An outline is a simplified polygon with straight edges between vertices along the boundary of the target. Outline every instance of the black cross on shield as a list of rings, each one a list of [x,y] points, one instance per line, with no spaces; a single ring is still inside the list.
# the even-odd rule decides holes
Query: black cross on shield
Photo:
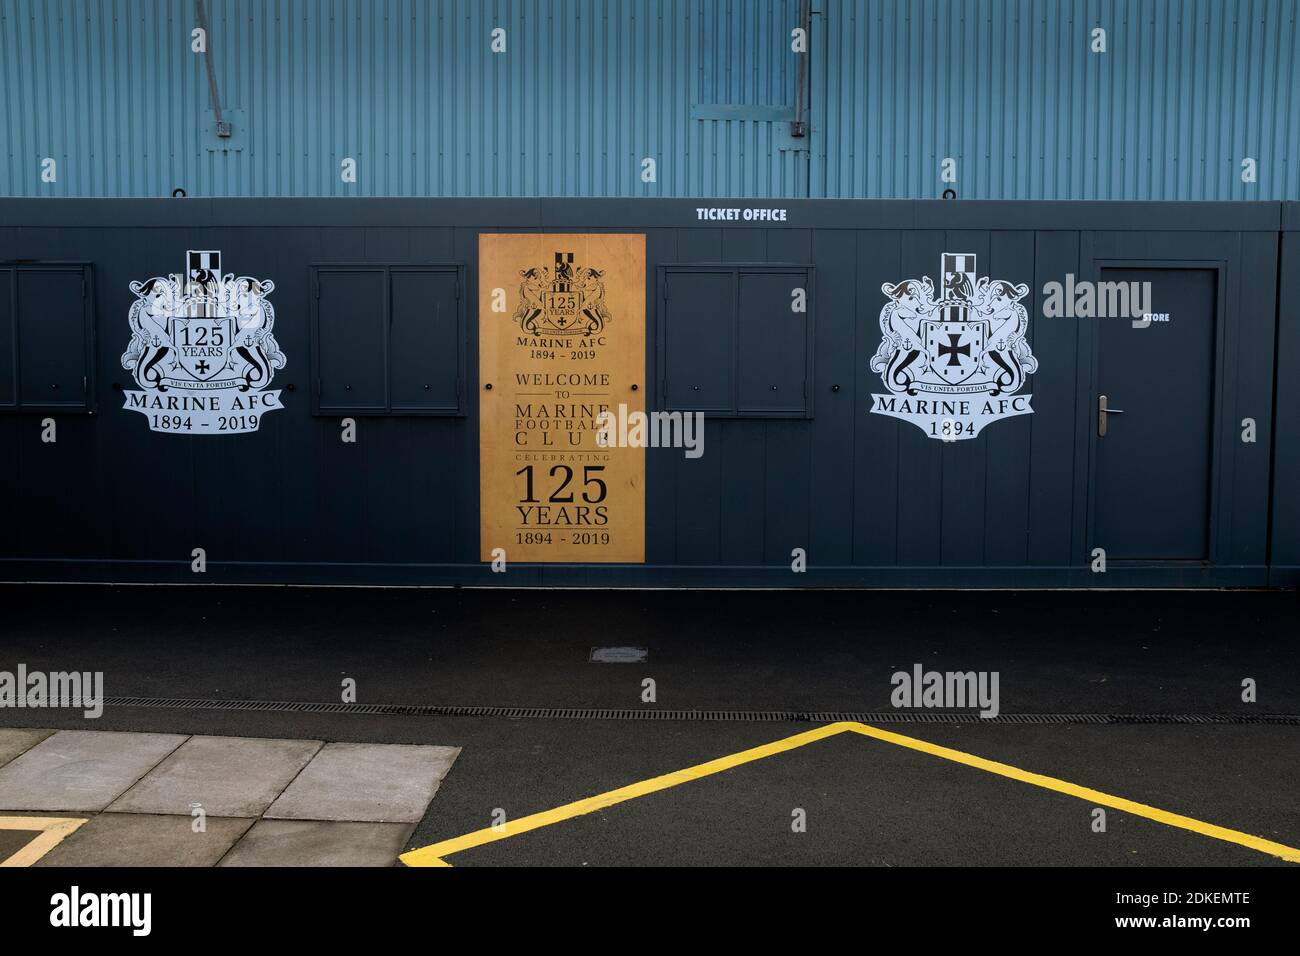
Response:
[[[981,320],[969,321],[937,321],[929,320],[924,323],[924,339],[931,371],[946,384],[956,385],[966,381],[977,371],[984,351],[987,334],[987,323]]]

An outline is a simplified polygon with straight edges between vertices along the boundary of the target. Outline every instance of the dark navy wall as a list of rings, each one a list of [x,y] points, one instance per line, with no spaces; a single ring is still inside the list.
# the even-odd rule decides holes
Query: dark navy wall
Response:
[[[1277,424],[1274,447],[1274,458],[1272,546],[1273,584],[1300,585],[1300,373],[1300,253],[1300,203],[1286,203],[1283,207],[1283,230],[1280,242],[1280,275],[1278,305],[1280,316],[1277,362]]]
[[[763,228],[696,223],[696,200],[230,200],[13,200],[0,202],[0,260],[90,262],[94,323],[94,414],[56,413],[58,442],[40,442],[40,413],[0,413],[0,579],[609,585],[912,586],[1089,586],[1266,584],[1270,547],[1292,582],[1300,565],[1300,516],[1287,494],[1300,477],[1300,395],[1292,375],[1274,395],[1273,364],[1300,361],[1296,317],[1283,314],[1282,354],[1276,356],[1280,203],[1082,203],[787,200],[788,221]],[[812,417],[708,420],[704,457],[686,461],[678,450],[647,451],[645,566],[516,566],[497,576],[478,562],[477,239],[480,231],[644,231],[647,236],[647,378],[649,408],[657,408],[657,267],[672,263],[761,262],[810,264],[815,267]],[[1209,563],[1111,567],[1103,578],[1089,571],[1097,320],[1043,318],[1043,285],[1066,277],[1096,278],[1100,262],[1217,262],[1224,293],[1218,345]],[[180,270],[185,249],[222,249],[225,270],[274,280],[275,332],[289,364],[274,377],[286,409],[268,414],[255,435],[189,437],[153,434],[113,386],[135,387],[118,361],[128,342],[129,281]],[[310,354],[311,264],[320,262],[459,263],[468,270],[466,415],[360,419],[356,444],[341,443],[339,418],[312,415]],[[881,381],[867,366],[880,340],[881,283],[936,273],[943,251],[976,252],[981,274],[1029,284],[1030,337],[1040,370],[1028,380],[1035,414],[994,422],[976,439],[949,444],[927,439],[914,425],[866,412]],[[1300,295],[1300,235],[1283,237],[1283,286]],[[1235,423],[1254,416],[1261,441],[1245,445]],[[206,549],[207,575],[190,572],[191,550]],[[808,573],[790,571],[792,548],[807,550]],[[1152,387],[1177,370],[1155,369]]]

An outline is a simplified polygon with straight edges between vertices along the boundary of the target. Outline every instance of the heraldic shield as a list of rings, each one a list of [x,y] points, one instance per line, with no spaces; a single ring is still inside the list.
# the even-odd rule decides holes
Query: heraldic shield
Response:
[[[168,322],[169,334],[174,347],[178,364],[197,381],[208,381],[216,376],[227,367],[229,360],[229,351],[234,335],[234,318],[229,316],[207,317],[169,317]]]
[[[187,250],[186,271],[129,283],[136,297],[127,314],[131,337],[120,365],[131,373],[139,390],[124,390],[124,409],[146,415],[151,431],[172,434],[243,434],[257,431],[265,412],[283,408],[279,390],[268,389],[275,371],[284,368],[287,360],[274,336],[275,309],[267,298],[276,285],[270,280],[222,272],[220,250]]]
[[[605,303],[604,271],[581,265],[574,265],[574,252],[554,251],[554,268],[541,266],[519,271],[522,279],[519,292],[520,304],[513,317],[523,331],[532,335],[579,334],[589,336],[602,330],[611,317]]]
[[[1029,315],[1021,301],[1030,293],[1028,284],[978,275],[974,253],[944,253],[941,265],[942,291],[936,299],[935,283],[928,277],[881,284],[887,301],[880,313],[881,341],[868,367],[880,374],[887,393],[873,393],[871,412],[912,422],[929,437],[947,442],[975,438],[988,423],[1004,418],[1032,414],[1031,395],[1020,391],[1028,376],[1039,368],[1026,337]]]
[[[952,321],[927,320],[922,322],[922,340],[926,351],[931,372],[946,384],[957,385],[967,381],[978,371],[987,340],[988,322],[981,320],[972,321],[964,318],[965,309],[960,309],[964,320]]]
[[[553,331],[565,332],[580,321],[583,303],[583,295],[581,291],[553,290],[545,294],[545,308],[542,318],[543,326],[549,325]]]

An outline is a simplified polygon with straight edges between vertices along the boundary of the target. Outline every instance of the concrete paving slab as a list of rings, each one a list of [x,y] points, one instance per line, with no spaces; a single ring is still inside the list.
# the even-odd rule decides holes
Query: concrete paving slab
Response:
[[[50,736],[0,768],[0,810],[101,811],[187,739],[186,735],[65,730]]]
[[[2,766],[56,732],[51,729],[0,728],[0,766]]]
[[[112,812],[152,813],[190,815],[193,805],[198,802],[209,815],[224,817],[256,817],[262,814],[320,749],[322,741],[206,736],[194,736],[170,755],[109,807]]]
[[[186,816],[104,813],[94,818],[52,850],[35,865],[40,866],[184,866],[213,867],[248,829],[253,820],[207,817],[205,832],[195,833],[192,828],[193,818]]]
[[[376,867],[393,865],[414,828],[414,824],[304,820],[264,820],[257,822],[221,861],[219,866],[331,866]]]
[[[264,815],[268,818],[415,823],[419,821],[461,749],[453,747],[415,745],[331,743],[325,745]]]

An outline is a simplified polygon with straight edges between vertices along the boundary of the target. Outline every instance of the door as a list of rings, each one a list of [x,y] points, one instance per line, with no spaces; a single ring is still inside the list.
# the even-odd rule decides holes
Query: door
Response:
[[[754,272],[742,271],[739,279],[738,304],[738,412],[804,414],[808,406],[806,395],[807,362],[809,349],[808,312],[795,312],[791,306],[792,289],[809,289],[808,273]]]
[[[88,400],[86,273],[80,265],[66,268],[20,268],[17,274],[18,290],[17,301],[19,400],[23,406],[84,408]]]
[[[390,402],[393,411],[456,412],[460,410],[461,328],[458,289],[458,272],[453,269],[430,270],[401,268],[391,272],[390,359]]]
[[[1214,424],[1214,381],[1218,272],[1207,268],[1124,268],[1102,268],[1098,301],[1117,287],[1105,283],[1125,283],[1130,302],[1142,302],[1150,320],[1113,315],[1098,319],[1098,371],[1092,406],[1095,456],[1093,546],[1105,549],[1108,560],[1203,561],[1209,558],[1210,491]],[[1110,301],[1124,301],[1122,293]]]
[[[730,271],[670,270],[663,280],[666,284],[662,349],[665,357],[665,372],[663,384],[664,406],[672,410],[727,412],[732,410],[734,403],[732,372],[734,351],[735,275]]]
[[[352,412],[384,412],[387,408],[387,367],[385,326],[386,272],[382,269],[321,269],[316,274],[316,408],[321,414]]]

